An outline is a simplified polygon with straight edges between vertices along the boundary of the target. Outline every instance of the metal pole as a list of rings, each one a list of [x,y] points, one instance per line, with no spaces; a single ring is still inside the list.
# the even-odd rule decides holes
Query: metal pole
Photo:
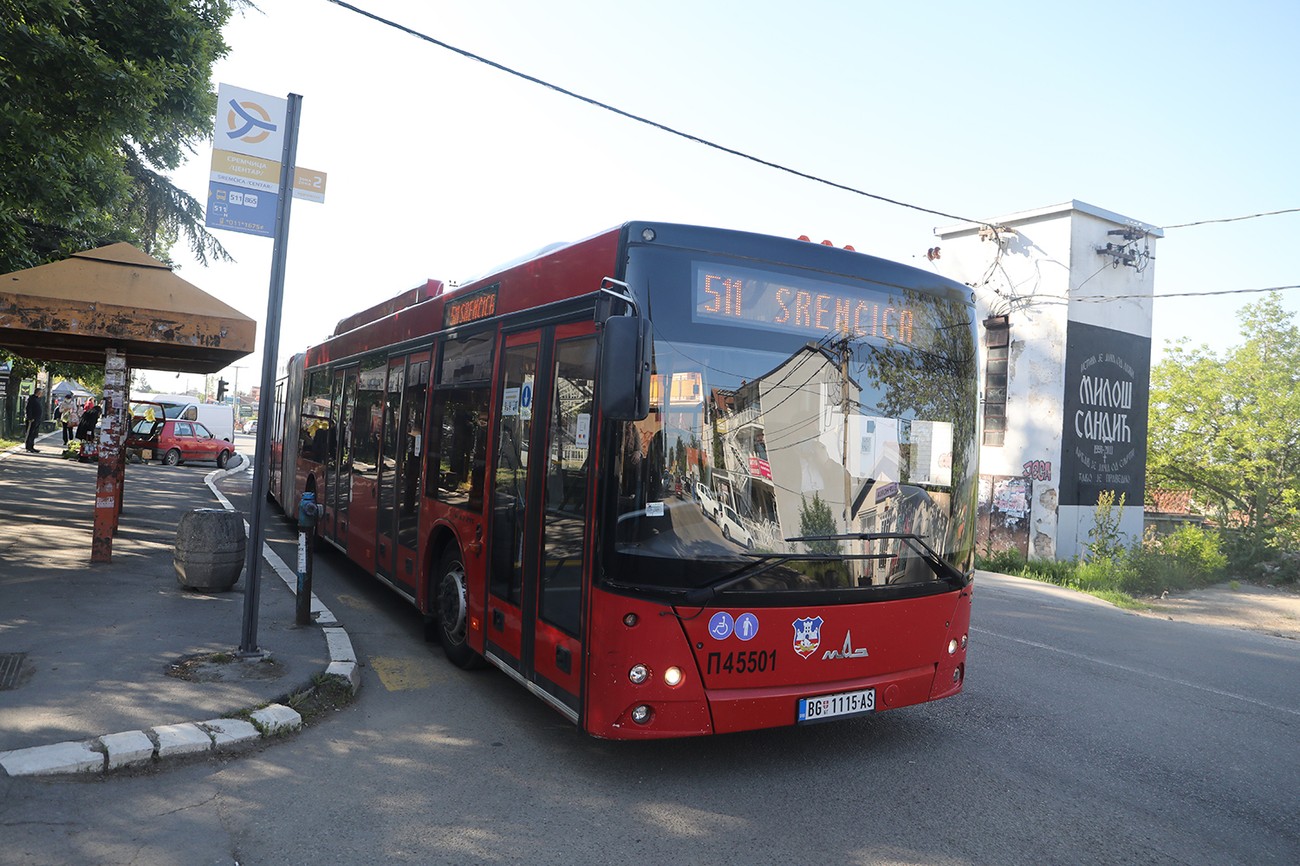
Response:
[[[313,548],[316,524],[321,508],[314,502],[314,493],[304,491],[299,505],[298,518],[299,535],[298,540],[298,560],[296,606],[296,625],[305,626],[312,624],[311,611]]]
[[[288,99],[271,274],[263,355],[258,427],[256,437],[249,540],[246,552],[244,614],[239,655],[258,655],[257,633],[260,591],[260,566],[264,535],[263,519],[266,496],[269,485],[270,423],[273,418],[280,324],[283,302],[284,278],[294,170],[302,96],[290,92]]]

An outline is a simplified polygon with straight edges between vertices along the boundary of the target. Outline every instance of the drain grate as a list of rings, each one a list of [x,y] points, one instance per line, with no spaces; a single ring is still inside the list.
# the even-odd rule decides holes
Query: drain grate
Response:
[[[22,664],[27,653],[9,653],[0,655],[0,690],[9,690],[15,688],[18,684],[18,679]]]

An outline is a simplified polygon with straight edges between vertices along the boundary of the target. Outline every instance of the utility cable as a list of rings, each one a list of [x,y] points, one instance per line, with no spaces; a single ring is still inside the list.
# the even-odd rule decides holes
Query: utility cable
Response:
[[[384,25],[401,31],[416,38],[545,88],[623,117],[685,139],[743,159],[817,183],[882,202],[957,221],[988,225],[983,221],[955,215],[875,194],[776,163],[677,129],[575,92],[447,43],[421,32],[341,0],[328,1]]]
[[[1281,210],[1259,213],[1236,217],[1216,219],[1211,219],[1180,224],[1170,225],[1162,227],[1165,230],[1203,225],[1217,223],[1225,223],[1259,218],[1268,216],[1288,214],[1300,212],[1300,208],[1290,208]]]

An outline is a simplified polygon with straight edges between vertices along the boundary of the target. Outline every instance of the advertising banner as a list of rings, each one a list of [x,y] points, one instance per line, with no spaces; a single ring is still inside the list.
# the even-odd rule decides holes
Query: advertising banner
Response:
[[[1100,492],[1107,491],[1125,495],[1126,505],[1141,506],[1144,497],[1151,338],[1071,321],[1067,331],[1060,505],[1095,506]]]

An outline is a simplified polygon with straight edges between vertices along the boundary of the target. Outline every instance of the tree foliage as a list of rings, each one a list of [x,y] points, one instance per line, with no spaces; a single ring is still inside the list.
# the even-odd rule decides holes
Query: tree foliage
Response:
[[[818,491],[814,491],[811,503],[801,494],[800,517],[800,535],[804,537],[834,535],[840,532],[834,516],[829,505],[821,498]],[[839,552],[839,542],[832,540],[803,542],[809,551],[816,554],[834,554]]]
[[[1300,330],[1275,293],[1240,313],[1244,343],[1220,357],[1207,347],[1191,348],[1183,341],[1152,372],[1148,469],[1149,485],[1192,489],[1198,501],[1224,526],[1238,530],[1237,539],[1244,547],[1237,559],[1254,563],[1268,559],[1279,549],[1293,547],[1300,538],[1300,404]]]
[[[127,240],[162,260],[182,234],[198,260],[229,257],[218,241],[204,229],[202,204],[166,178],[210,131],[215,102],[211,81],[211,65],[228,51],[220,30],[243,0],[0,0],[0,126],[6,137],[0,149],[0,273],[36,266],[84,249]]]

